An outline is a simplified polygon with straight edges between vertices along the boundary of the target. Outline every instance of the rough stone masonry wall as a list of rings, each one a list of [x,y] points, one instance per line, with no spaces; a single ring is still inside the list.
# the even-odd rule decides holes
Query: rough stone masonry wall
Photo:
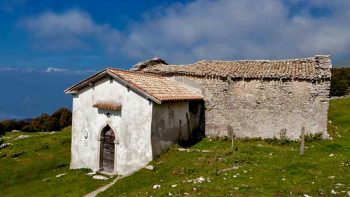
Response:
[[[301,127],[305,127],[307,133],[322,133],[324,137],[328,137],[327,127],[328,100],[330,80],[313,82],[309,81],[255,80],[229,80],[197,78],[182,76],[175,77],[175,79],[194,90],[203,94],[205,102],[205,125],[206,135],[210,137],[225,136],[229,136],[229,130],[232,129],[236,137],[241,138],[247,137],[252,138],[256,137],[269,138],[278,137],[276,138],[286,137],[290,139],[299,139]]]

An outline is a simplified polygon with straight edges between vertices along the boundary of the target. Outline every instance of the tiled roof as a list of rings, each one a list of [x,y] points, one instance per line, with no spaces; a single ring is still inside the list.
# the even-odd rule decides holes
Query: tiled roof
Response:
[[[129,86],[156,99],[160,101],[172,101],[195,100],[200,100],[204,98],[202,96],[188,89],[174,80],[169,78],[157,75],[151,74],[128,71],[111,68],[108,68],[107,71],[111,73],[123,81]]]
[[[78,93],[78,90],[84,87],[88,86],[92,84],[96,81],[108,75],[114,78],[121,83],[135,91],[140,94],[152,100],[157,103],[161,103],[164,101],[178,101],[197,100],[201,100],[204,98],[202,96],[188,89],[179,83],[172,79],[162,76],[154,74],[136,72],[123,70],[112,68],[108,68],[66,89],[64,93]]]
[[[158,64],[144,68],[140,71],[165,75],[188,75],[197,76],[214,77],[237,78],[279,78],[307,79],[326,78],[330,78],[330,68],[317,68],[318,58],[316,55],[315,57],[285,60],[252,60],[230,61],[219,61],[215,60],[209,61],[206,60],[197,62],[192,64],[182,65],[176,65]],[[319,56],[323,61],[326,60],[330,63],[329,56]],[[323,69],[323,72],[319,71]]]
[[[120,103],[105,101],[101,101],[97,102],[92,106],[99,109],[110,110],[118,111],[121,110],[122,105]]]

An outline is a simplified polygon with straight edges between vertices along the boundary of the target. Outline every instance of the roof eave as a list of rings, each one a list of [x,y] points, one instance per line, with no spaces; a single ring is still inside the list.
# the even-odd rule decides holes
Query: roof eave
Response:
[[[79,91],[74,91],[76,90],[72,91],[66,90],[63,92],[66,94],[77,94],[78,92]]]
[[[89,83],[93,82],[99,79],[104,76],[105,76],[106,72],[107,69],[104,69],[93,75],[73,85],[64,90],[64,93],[67,94],[74,94],[78,93],[78,89],[80,89],[84,87],[87,87],[85,86],[90,84]]]
[[[164,102],[168,102],[168,100],[163,100],[155,97],[151,95],[144,90],[138,87],[117,74],[116,74],[112,72],[107,68],[103,70],[74,85],[71,86],[65,90],[64,91],[65,94],[77,94],[79,89],[83,88],[96,81],[107,75],[113,78],[123,85],[130,88],[139,94],[152,101],[158,104],[162,104]],[[177,101],[179,101],[200,100],[204,98],[196,98],[194,99],[181,99]]]

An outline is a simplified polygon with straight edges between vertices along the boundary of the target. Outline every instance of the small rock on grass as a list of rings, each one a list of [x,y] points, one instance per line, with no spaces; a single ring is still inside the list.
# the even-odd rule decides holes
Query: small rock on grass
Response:
[[[310,195],[304,194],[304,197],[312,197]]]
[[[64,173],[56,175],[56,178],[58,178],[62,176],[66,175],[66,173]]]
[[[28,138],[30,136],[28,135],[20,135],[15,139],[21,139]]]
[[[107,180],[108,178],[101,175],[95,175],[91,178],[95,179],[100,180]]]
[[[205,178],[201,176],[202,177],[197,178],[197,180],[200,184],[201,183],[205,181]]]
[[[147,165],[149,166],[145,166],[145,169],[152,170],[155,168],[151,165]]]
[[[347,195],[350,197],[350,191],[349,192],[348,190]]]
[[[5,144],[0,145],[0,149],[8,147],[9,146],[13,144],[7,143],[3,143]]]
[[[92,176],[96,174],[97,173],[93,172],[90,172],[85,175]]]
[[[187,152],[190,152],[190,149],[180,148],[178,148],[178,151],[185,152],[183,151]]]
[[[239,168],[239,166],[235,166],[228,168],[224,169],[218,173],[228,171],[235,170]]]

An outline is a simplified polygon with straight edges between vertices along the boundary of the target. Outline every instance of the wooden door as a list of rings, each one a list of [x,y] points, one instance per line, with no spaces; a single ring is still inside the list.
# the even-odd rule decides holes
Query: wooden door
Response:
[[[115,146],[114,142],[115,138],[114,132],[109,128],[108,130],[104,132],[103,140],[102,155],[102,169],[105,171],[109,172],[113,172],[114,168],[114,160],[115,150]]]

